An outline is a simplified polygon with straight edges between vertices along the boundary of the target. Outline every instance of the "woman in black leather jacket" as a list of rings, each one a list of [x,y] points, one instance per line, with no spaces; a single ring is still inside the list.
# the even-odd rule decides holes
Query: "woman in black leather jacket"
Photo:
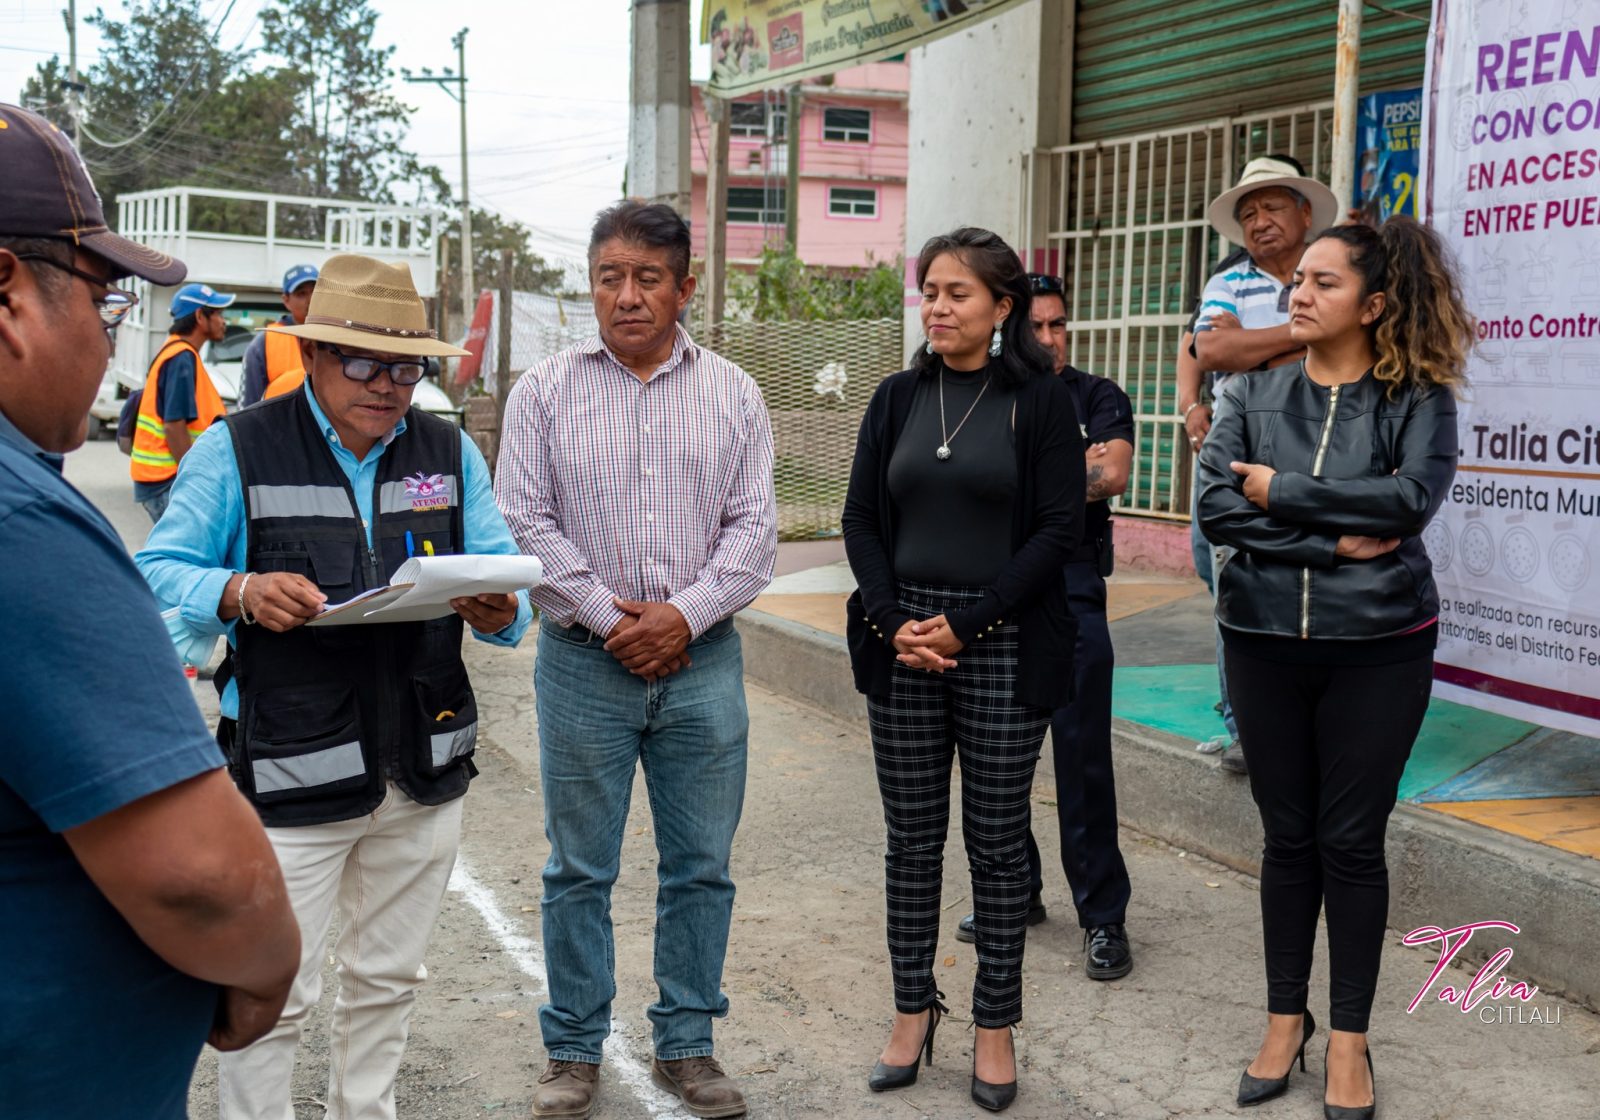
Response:
[[[1351,225],[1325,231],[1308,247],[1295,276],[1289,326],[1308,354],[1302,362],[1232,380],[1224,391],[1232,397],[1201,452],[1199,516],[1206,537],[1239,550],[1217,575],[1218,606],[1234,712],[1265,834],[1261,888],[1269,1014],[1265,1041],[1240,1081],[1238,1104],[1252,1104],[1280,1094],[1315,1027],[1306,1000],[1318,914],[1326,906],[1330,963],[1330,1038],[1326,1055],[1325,1116],[1334,1120],[1373,1116],[1376,1103],[1366,1036],[1387,916],[1386,825],[1430,696],[1439,599],[1420,534],[1443,501],[1459,456],[1455,400],[1475,328],[1434,231],[1407,219],[1392,219],[1381,229]]]

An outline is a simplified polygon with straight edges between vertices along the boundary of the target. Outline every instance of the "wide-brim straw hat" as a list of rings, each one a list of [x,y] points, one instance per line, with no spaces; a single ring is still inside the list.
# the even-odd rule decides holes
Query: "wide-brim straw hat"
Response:
[[[442,342],[428,325],[426,307],[417,290],[409,267],[403,263],[388,264],[365,256],[348,254],[332,256],[323,266],[304,323],[271,328],[291,336],[389,354],[426,357],[467,356],[470,351]]]
[[[1319,232],[1337,223],[1343,212],[1336,196],[1329,187],[1314,179],[1303,176],[1291,164],[1269,157],[1260,157],[1250,161],[1242,171],[1237,185],[1217,197],[1208,207],[1207,216],[1208,223],[1231,243],[1242,246],[1245,241],[1242,227],[1234,215],[1240,200],[1252,192],[1271,187],[1292,189],[1306,198],[1312,209],[1312,233]]]

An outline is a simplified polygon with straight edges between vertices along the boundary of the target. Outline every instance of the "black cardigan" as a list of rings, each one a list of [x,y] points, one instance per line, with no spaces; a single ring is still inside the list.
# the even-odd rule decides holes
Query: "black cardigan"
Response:
[[[1020,702],[1053,710],[1071,701],[1076,627],[1067,604],[1063,569],[1078,543],[1084,522],[1085,484],[1084,445],[1071,394],[1058,377],[1040,374],[1016,388],[1017,487],[1012,528],[1012,559],[979,601],[946,616],[956,637],[968,646],[1008,618],[1019,626],[1019,668],[1013,698]],[[906,424],[918,380],[934,374],[908,370],[885,379],[876,390],[862,422],[842,518],[843,539],[858,589],[847,602],[847,636],[857,690],[875,696],[886,696],[896,655],[891,639],[912,616],[900,606],[892,552],[896,511],[888,491],[888,469],[897,441]]]

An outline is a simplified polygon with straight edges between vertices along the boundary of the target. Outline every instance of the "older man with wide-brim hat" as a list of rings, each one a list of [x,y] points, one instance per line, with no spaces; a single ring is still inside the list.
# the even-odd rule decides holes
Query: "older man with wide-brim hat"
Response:
[[[1292,156],[1277,154],[1255,158],[1247,163],[1234,187],[1218,196],[1207,209],[1208,221],[1223,237],[1244,250],[1244,256],[1228,259],[1206,284],[1192,330],[1191,363],[1180,363],[1178,394],[1179,409],[1192,450],[1197,454],[1212,420],[1211,407],[1221,407],[1223,385],[1233,377],[1280,366],[1298,357],[1301,351],[1289,336],[1289,301],[1294,273],[1310,235],[1339,221],[1342,211],[1331,189],[1309,176]],[[1227,734],[1201,745],[1217,755],[1222,769],[1242,775],[1246,768],[1228,695],[1219,634],[1217,650],[1221,713]],[[1224,558],[1200,535],[1197,522],[1192,531],[1196,554],[1217,567]],[[1208,406],[1201,395],[1201,381],[1208,379],[1215,406]]]
[[[299,339],[308,377],[298,390],[242,410],[204,434],[184,461],[169,508],[136,561],[164,605],[177,608],[193,630],[229,635],[219,734],[235,781],[260,814],[284,871],[303,939],[302,965],[281,1020],[260,1042],[220,1062],[219,1090],[223,1120],[292,1120],[291,1079],[300,1030],[318,999],[329,923],[339,913],[338,998],[330,1026],[329,1113],[383,1119],[395,1116],[394,1085],[426,946],[456,853],[480,714],[460,653],[464,628],[491,644],[516,645],[532,617],[525,593],[456,599],[452,615],[427,622],[305,627],[325,606],[382,586],[410,556],[519,552],[494,501],[483,456],[455,425],[409,407],[414,386],[440,358],[466,353],[435,337],[407,266],[344,254],[325,263],[304,323],[279,328]]]
[[[1196,328],[1196,354],[1204,370],[1225,374],[1240,373],[1281,363],[1273,361],[1299,350],[1289,337],[1287,297],[1295,268],[1311,235],[1338,222],[1342,211],[1331,189],[1307,175],[1293,158],[1279,155],[1254,158],[1245,167],[1236,185],[1216,198],[1206,211],[1209,224],[1225,238],[1248,251],[1249,260],[1213,276],[1207,284]]]

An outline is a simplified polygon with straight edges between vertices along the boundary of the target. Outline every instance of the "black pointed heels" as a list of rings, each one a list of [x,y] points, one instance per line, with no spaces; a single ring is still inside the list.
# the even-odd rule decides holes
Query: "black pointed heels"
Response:
[[[971,1079],[970,1095],[972,1100],[981,1107],[992,1112],[1000,1112],[1010,1106],[1017,1097],[1018,1085],[1016,1078],[1006,1083],[990,1083],[979,1078],[976,1073],[976,1040],[974,1046],[973,1073]],[[1013,1036],[1013,1061],[1015,1070],[1014,1033]]]
[[[1365,1056],[1373,1086],[1373,1103],[1366,1106],[1340,1106],[1331,1104],[1326,1101],[1327,1071],[1325,1050],[1324,1113],[1325,1120],[1374,1120],[1376,1108],[1376,1085],[1369,1045],[1365,1051]]]
[[[868,1087],[874,1093],[906,1088],[916,1083],[921,1062],[932,1065],[934,1035],[942,1016],[948,1014],[948,1008],[943,1004],[944,994],[936,991],[934,1000],[927,1009],[930,1017],[918,1059],[908,1065],[896,1066],[886,1064],[881,1061],[876,1063],[868,1079]]]
[[[1290,1067],[1281,1078],[1258,1078],[1248,1073],[1248,1067],[1241,1077],[1236,1103],[1241,1107],[1255,1105],[1282,1095],[1287,1089],[1290,1075],[1295,1061],[1291,1060]],[[1308,1009],[1303,1016],[1303,1040],[1296,1057],[1303,1073],[1305,1070],[1305,1047],[1315,1031],[1315,1020]]]

